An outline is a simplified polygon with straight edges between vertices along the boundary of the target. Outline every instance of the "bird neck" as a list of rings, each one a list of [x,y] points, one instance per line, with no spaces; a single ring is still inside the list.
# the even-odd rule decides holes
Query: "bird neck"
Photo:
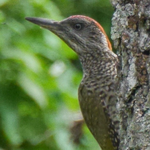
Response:
[[[84,76],[94,77],[95,76],[104,76],[104,75],[108,76],[112,76],[111,78],[113,77],[114,78],[116,74],[117,70],[116,68],[117,58],[115,54],[111,51],[107,51],[102,54],[103,53],[99,53],[93,54],[95,53],[89,53],[82,56],[80,56],[80,62],[81,60]]]

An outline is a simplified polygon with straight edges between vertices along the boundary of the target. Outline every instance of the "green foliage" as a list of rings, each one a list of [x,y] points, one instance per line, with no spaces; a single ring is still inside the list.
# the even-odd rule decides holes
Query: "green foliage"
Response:
[[[77,98],[77,89],[82,77],[81,67],[76,54],[62,41],[57,37],[46,30],[42,29],[37,26],[26,21],[24,18],[30,16],[44,17],[59,20],[74,14],[82,14],[87,15],[96,19],[104,26],[106,31],[110,32],[110,23],[112,12],[112,8],[108,0],[88,0],[90,1],[82,0],[77,1],[75,0],[25,0],[27,1],[19,0],[1,0],[0,3],[0,79],[0,149],[11,150],[82,150],[99,149],[98,145],[84,124],[84,133],[80,140],[80,144],[74,145],[70,138],[70,127],[72,123],[76,118],[77,114],[80,110]]]

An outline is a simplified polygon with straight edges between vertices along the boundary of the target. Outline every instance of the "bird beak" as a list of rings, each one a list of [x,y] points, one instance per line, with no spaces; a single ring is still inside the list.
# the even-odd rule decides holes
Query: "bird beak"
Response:
[[[42,27],[48,29],[56,34],[58,33],[56,32],[62,29],[62,28],[60,23],[56,21],[51,20],[42,18],[28,17],[24,18],[29,21]]]
[[[63,22],[59,22],[47,19],[41,18],[28,17],[26,18],[25,19],[31,22],[40,26],[49,30],[55,34],[64,41],[71,47],[73,48],[71,49],[75,49],[72,47],[72,44],[70,44],[70,40],[66,40],[68,39],[68,34],[69,36],[67,29],[62,23]],[[70,37],[69,39],[71,39]]]

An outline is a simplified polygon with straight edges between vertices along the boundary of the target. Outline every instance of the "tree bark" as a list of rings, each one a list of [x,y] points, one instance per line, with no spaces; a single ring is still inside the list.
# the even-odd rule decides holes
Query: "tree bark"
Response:
[[[150,56],[149,58],[150,52],[150,0],[111,0],[112,4],[115,9],[112,20],[112,25],[111,34],[115,49],[117,49],[120,63],[119,81],[118,96],[118,102],[117,107],[120,113],[118,114],[120,118],[120,129],[119,133],[120,143],[120,150],[150,150]]]

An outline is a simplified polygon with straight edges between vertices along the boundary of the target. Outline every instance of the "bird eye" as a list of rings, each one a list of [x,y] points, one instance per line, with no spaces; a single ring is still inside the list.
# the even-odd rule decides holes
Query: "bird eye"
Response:
[[[82,29],[82,24],[78,23],[76,24],[75,24],[74,28],[79,31],[80,30]]]

